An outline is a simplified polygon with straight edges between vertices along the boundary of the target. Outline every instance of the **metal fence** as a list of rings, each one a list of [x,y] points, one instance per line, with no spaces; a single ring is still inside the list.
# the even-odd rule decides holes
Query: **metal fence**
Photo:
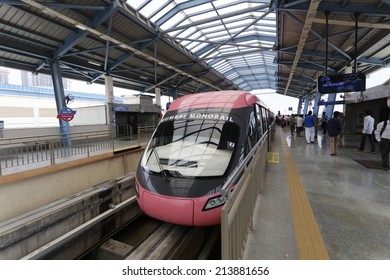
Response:
[[[269,131],[261,138],[251,152],[240,165],[221,189],[221,193],[227,197],[227,201],[222,209],[221,216],[221,234],[222,260],[242,259],[249,231],[253,229],[252,219],[257,199],[261,189],[266,165],[267,153],[269,149],[269,142],[273,135],[273,126]],[[238,181],[233,192],[230,191],[232,186]]]
[[[141,134],[133,135],[130,137],[116,137],[115,131],[109,130],[104,131],[95,131],[79,133],[72,133],[65,135],[46,135],[16,138],[0,138],[0,175],[16,173],[35,168],[46,166],[96,155],[103,152],[113,151],[127,147],[136,146],[140,146],[146,144],[154,130],[149,130]]]

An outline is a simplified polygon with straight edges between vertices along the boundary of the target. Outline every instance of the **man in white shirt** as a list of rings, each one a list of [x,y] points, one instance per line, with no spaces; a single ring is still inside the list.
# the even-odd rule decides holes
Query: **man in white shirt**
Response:
[[[297,136],[301,136],[301,132],[302,133],[304,129],[303,128],[303,120],[302,115],[298,115],[297,118],[296,128],[297,130]]]
[[[389,171],[390,167],[389,164],[390,142],[390,109],[388,109],[388,119],[379,123],[378,123],[377,127],[375,131],[375,136],[379,144],[382,160],[382,166],[383,170],[388,171]]]
[[[375,120],[374,119],[370,110],[367,110],[365,111],[366,115],[363,120],[364,124],[362,132],[361,141],[360,146],[358,150],[360,151],[364,151],[365,146],[365,142],[366,138],[368,138],[370,142],[371,148],[370,153],[375,153],[375,144],[373,135],[374,125]]]

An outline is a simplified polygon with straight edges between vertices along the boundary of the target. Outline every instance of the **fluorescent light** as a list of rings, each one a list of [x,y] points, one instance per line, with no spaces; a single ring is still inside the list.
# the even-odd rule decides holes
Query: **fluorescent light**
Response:
[[[99,63],[94,61],[88,61],[88,63],[96,66],[100,66],[103,65]]]
[[[77,24],[74,26],[81,30],[87,30],[87,27],[81,24]]]

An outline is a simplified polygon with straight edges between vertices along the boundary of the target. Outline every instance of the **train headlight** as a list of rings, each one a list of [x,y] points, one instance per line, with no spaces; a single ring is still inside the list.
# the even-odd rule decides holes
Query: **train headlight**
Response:
[[[223,196],[217,196],[219,197],[210,198],[207,202],[204,208],[204,210],[209,210],[218,207],[222,205],[226,202],[226,198]]]

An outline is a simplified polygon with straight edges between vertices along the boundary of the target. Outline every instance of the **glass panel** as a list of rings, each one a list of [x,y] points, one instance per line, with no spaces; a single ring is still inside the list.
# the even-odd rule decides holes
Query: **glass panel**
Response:
[[[164,173],[168,176],[175,177],[197,177],[222,176],[225,172],[228,166],[235,148],[237,144],[239,132],[239,127],[235,124],[231,122],[212,120],[189,119],[191,120],[185,120],[165,121],[159,124],[147,148],[141,161],[141,166],[146,170],[157,173]]]
[[[262,73],[267,76],[273,74],[276,70],[263,69],[261,72],[256,69],[266,64],[273,65],[274,55],[262,53],[259,47],[271,49],[275,45],[276,39],[276,12],[266,14],[269,8],[259,9],[244,13],[239,12],[249,8],[258,7],[270,3],[270,0],[245,1],[229,0],[216,0],[211,2],[192,7],[184,10],[180,10],[160,26],[161,30],[166,30],[179,26],[189,25],[189,27],[183,29],[170,32],[168,34],[185,48],[195,53],[210,44],[206,41],[215,42],[228,42],[227,45],[214,44],[210,50],[203,54],[200,54],[199,57],[207,60],[215,69],[221,73],[229,72],[236,67],[246,67],[255,69],[249,69],[249,73]],[[189,2],[191,0],[131,0],[126,3],[137,10],[144,16],[154,23],[178,5],[182,3]],[[258,55],[248,54],[242,54],[242,52],[250,52],[259,50]],[[233,38],[237,41],[237,45],[229,45],[229,41]],[[213,63],[214,58],[220,60],[222,56],[223,61],[217,63]],[[246,36],[248,36],[248,40],[238,41]],[[194,40],[201,40],[205,42],[185,40],[188,38]],[[250,80],[250,74],[242,80]],[[235,75],[242,75],[241,71],[237,71]],[[223,17],[231,13],[236,15]],[[216,20],[217,15],[222,17]],[[210,19],[206,23],[204,19]],[[224,59],[224,55],[230,55]],[[262,20],[257,20],[262,16]]]

